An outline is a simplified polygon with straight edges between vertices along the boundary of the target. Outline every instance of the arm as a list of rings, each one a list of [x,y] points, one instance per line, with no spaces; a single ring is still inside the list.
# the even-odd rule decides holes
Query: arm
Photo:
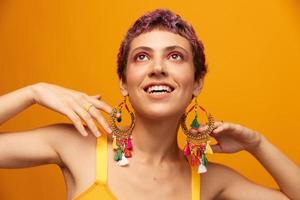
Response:
[[[62,139],[63,133],[59,130],[57,125],[49,125],[51,126],[42,127],[31,130],[26,131],[22,131],[10,133],[0,133],[0,168],[18,168],[31,167],[46,164],[56,164],[63,168],[64,164],[61,159],[59,154],[56,140],[58,141]]]
[[[35,103],[33,97],[33,93],[32,86],[30,85],[7,94],[0,96],[0,125],[17,114]]]
[[[0,168],[17,168],[34,166],[38,165],[45,164],[55,163],[61,166],[63,165],[57,153],[51,146],[47,141],[47,137],[48,133],[43,130],[43,129],[35,129],[31,131],[27,131],[10,133],[0,133]],[[28,107],[34,104],[33,93],[32,86],[28,86],[1,96],[0,99],[0,125]]]
[[[83,93],[72,90],[51,84],[43,83],[40,83],[22,88],[4,95],[0,96],[0,124],[6,121],[34,103],[38,103],[57,112],[64,114],[72,121],[77,129],[82,135],[87,136],[93,132],[96,136],[98,131],[93,118],[95,118],[103,127],[107,129],[108,125],[97,109],[98,108],[109,113],[112,109],[109,105],[99,100],[99,95],[95,96],[89,96]],[[48,126],[26,131],[13,132],[0,134],[0,168],[14,168],[34,166],[36,165],[54,163],[63,166],[63,164],[58,153],[60,141],[69,141],[63,138],[65,132],[74,133],[70,128],[59,129],[60,126]],[[87,126],[91,131],[87,131],[82,123],[81,119],[86,122]],[[88,104],[94,105],[88,111],[83,107]]]
[[[83,136],[87,136],[88,134],[84,128],[83,123],[86,123],[88,127],[92,132],[96,136],[100,136],[100,132],[95,124],[94,118],[102,126],[107,133],[112,133],[109,126],[102,115],[100,114],[99,110],[104,111],[109,114],[112,110],[110,106],[104,102],[99,100],[101,95],[90,96],[84,93],[69,89],[59,86],[52,84],[45,83],[41,82],[36,84],[24,87],[17,90],[4,95],[0,96],[0,125],[4,122],[31,105],[37,103],[48,108],[64,115],[68,117],[73,123],[75,127]],[[89,110],[86,110],[86,105],[92,105]]]
[[[271,175],[275,180],[279,186],[280,190],[285,194],[291,199],[300,199],[300,168],[285,155],[277,148],[264,137],[262,135],[260,144],[255,148],[247,150],[264,166],[264,167]]]
[[[257,132],[237,124],[216,122],[217,127],[211,135],[216,138],[218,144],[212,146],[214,152],[221,153],[231,153],[245,150],[252,154],[265,168],[271,175],[277,183],[280,189],[281,190],[275,190],[258,185],[246,179],[234,171],[227,168],[224,173],[227,177],[222,180],[227,180],[222,191],[219,195],[219,199],[254,199],[273,199],[271,200],[291,199],[295,200],[300,199],[300,168],[282,153],[263,136]]]

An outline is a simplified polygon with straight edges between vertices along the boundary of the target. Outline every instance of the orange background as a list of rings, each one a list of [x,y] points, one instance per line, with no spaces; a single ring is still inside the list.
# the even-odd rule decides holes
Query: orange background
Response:
[[[119,90],[116,69],[116,56],[122,38],[133,21],[145,12],[157,8],[168,8],[179,14],[186,20],[192,24],[205,45],[209,71],[205,80],[205,86],[199,98],[199,103],[214,115],[216,119],[238,123],[261,132],[273,143],[297,163],[300,164],[299,130],[300,96],[298,91],[300,66],[300,4],[296,0],[236,1],[189,1],[177,2],[169,0],[161,1],[102,1],[49,0],[45,1],[14,1],[2,0],[0,4],[0,94],[4,94],[30,84],[42,81],[56,84],[91,94],[101,93],[104,100],[114,106],[122,100]],[[56,165],[46,165],[31,168],[19,169],[0,169],[0,199],[66,199],[66,190],[62,174]],[[252,156],[246,152],[227,155],[211,155],[208,159],[230,166],[257,183],[273,187],[277,187],[272,178]],[[2,125],[0,131],[8,131],[23,130],[58,122],[71,122],[65,117],[38,105],[34,105]],[[179,133],[180,145],[184,142],[183,134]]]

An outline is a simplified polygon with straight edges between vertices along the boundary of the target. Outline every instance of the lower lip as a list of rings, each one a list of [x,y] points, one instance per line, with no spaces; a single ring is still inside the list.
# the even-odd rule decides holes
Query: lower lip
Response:
[[[146,92],[148,96],[152,98],[153,99],[162,99],[170,97],[172,92],[173,92],[173,91],[169,93],[165,92],[166,93],[158,93],[160,94],[154,93],[150,93]]]

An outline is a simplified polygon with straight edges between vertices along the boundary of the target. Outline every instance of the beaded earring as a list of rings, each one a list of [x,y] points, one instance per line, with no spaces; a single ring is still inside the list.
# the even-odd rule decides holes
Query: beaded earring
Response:
[[[205,173],[207,170],[207,164],[208,160],[207,159],[206,154],[212,154],[213,152],[210,146],[210,134],[214,129],[214,120],[213,116],[197,103],[197,99],[195,96],[195,103],[190,109],[190,110],[182,115],[180,122],[184,133],[187,137],[186,144],[184,148],[184,154],[187,158],[191,155],[191,165],[194,166],[198,166],[198,173]],[[198,119],[198,108],[205,112],[208,121],[205,125],[209,126],[208,127],[208,128],[203,131],[200,132],[197,130],[200,126]],[[189,130],[186,125],[186,120],[187,116],[194,108],[195,114],[195,116],[190,126]]]
[[[112,146],[115,151],[115,153],[114,160],[117,161],[117,165],[120,166],[125,166],[129,164],[129,162],[127,158],[132,157],[131,149],[132,150],[133,149],[132,142],[132,131],[135,124],[135,117],[134,113],[130,111],[126,102],[127,98],[126,97],[128,96],[124,96],[124,98],[123,102],[119,104],[117,108],[113,108],[113,109],[110,115],[110,122],[112,129],[113,141]],[[124,127],[120,128],[116,125],[116,118],[119,124],[122,120],[122,109],[125,105],[126,110],[130,115],[131,119],[131,123],[128,127]]]

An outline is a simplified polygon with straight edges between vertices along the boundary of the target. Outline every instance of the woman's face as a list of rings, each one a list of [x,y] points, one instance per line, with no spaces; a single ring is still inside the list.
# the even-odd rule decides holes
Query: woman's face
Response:
[[[203,80],[194,81],[194,67],[191,46],[188,40],[177,34],[162,30],[152,30],[152,31],[144,33],[133,39],[130,46],[126,71],[126,81],[120,81],[121,91],[123,95],[129,95],[130,101],[136,113],[145,117],[158,120],[168,117],[177,117],[183,114],[186,107],[190,102],[193,95],[197,96],[202,88]]]

